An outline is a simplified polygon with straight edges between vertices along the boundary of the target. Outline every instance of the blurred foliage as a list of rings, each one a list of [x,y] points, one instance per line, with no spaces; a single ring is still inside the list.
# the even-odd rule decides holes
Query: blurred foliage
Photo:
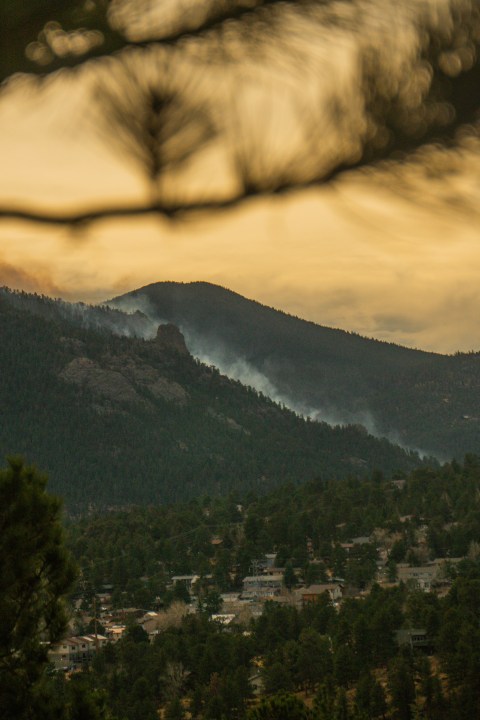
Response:
[[[242,201],[251,194],[283,192],[295,187],[326,182],[343,170],[391,158],[394,174],[418,147],[427,147],[441,159],[440,145],[455,150],[467,138],[478,141],[478,108],[480,13],[476,0],[446,0],[438,7],[428,2],[325,2],[321,0],[185,0],[180,4],[131,0],[39,1],[18,2],[0,1],[0,47],[0,82],[22,72],[41,76],[89,62],[93,89],[91,105],[97,105],[103,118],[95,117],[104,140],[138,163],[155,189],[148,207],[171,216],[195,209],[219,209]],[[177,177],[178,171],[198,162],[194,193],[188,176]],[[213,156],[221,170],[204,181]],[[400,171],[400,190],[413,192]],[[168,168],[169,182],[159,188],[159,178]],[[440,170],[447,177],[448,158]],[[63,222],[53,212],[49,221]],[[168,194],[173,182],[178,193]],[[203,153],[207,144],[213,155]]]

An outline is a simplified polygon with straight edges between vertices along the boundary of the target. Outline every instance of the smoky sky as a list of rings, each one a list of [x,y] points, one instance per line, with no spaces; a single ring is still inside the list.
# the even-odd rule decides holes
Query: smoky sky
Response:
[[[478,133],[478,78],[479,6],[472,0],[359,0],[327,2],[243,2],[186,0],[182,2],[115,1],[116,22],[128,24],[131,40],[147,41],[188,26],[194,32],[179,43],[130,49],[120,56],[89,64],[74,73],[60,73],[28,100],[28,84],[23,83],[21,111],[15,116],[16,90],[0,98],[2,173],[0,193],[10,204],[63,209],[115,203],[162,201],[185,203],[238,196],[241,205],[230,213],[185,216],[177,225],[163,221],[103,223],[71,238],[42,234],[0,225],[4,283],[78,299],[105,298],[156,280],[209,280],[314,321],[415,346],[450,351],[478,348],[478,250],[480,157]],[[240,6],[251,11],[199,34],[195,31],[209,17]],[[281,191],[312,184],[308,191],[286,198]],[[269,193],[269,204],[260,205],[255,195]]]

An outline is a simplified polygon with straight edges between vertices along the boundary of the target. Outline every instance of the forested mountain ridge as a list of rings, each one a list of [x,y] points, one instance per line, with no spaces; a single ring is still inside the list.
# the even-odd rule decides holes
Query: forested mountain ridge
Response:
[[[242,363],[243,376],[263,381],[270,392],[290,406],[317,417],[335,422],[361,423],[376,434],[386,436],[407,447],[418,448],[446,459],[454,456],[461,459],[466,452],[480,452],[480,353],[460,353],[450,356],[411,349],[308,322],[262,305],[223,288],[203,282],[187,283],[162,282],[149,285],[114,299],[111,303],[118,308],[143,308],[147,314],[179,325],[190,349],[198,357],[208,357],[225,372],[238,372],[238,362]]]
[[[0,400],[2,411],[0,434],[0,455],[17,453],[49,472],[51,490],[64,496],[70,509],[83,509],[92,504],[99,508],[185,500],[198,495],[226,493],[233,488],[246,492],[250,489],[262,492],[288,481],[298,483],[318,475],[329,477],[369,473],[374,467],[390,473],[419,465],[419,458],[383,440],[374,439],[358,427],[332,428],[324,423],[307,422],[254,391],[221,375],[216,369],[203,365],[191,356],[177,327],[163,324],[156,333],[145,315],[127,318],[117,311],[69,305],[65,302],[3,290],[0,294]]]

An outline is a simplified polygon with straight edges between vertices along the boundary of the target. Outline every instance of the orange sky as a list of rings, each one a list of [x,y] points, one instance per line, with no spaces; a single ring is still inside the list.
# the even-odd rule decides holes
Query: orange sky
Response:
[[[440,352],[480,349],[478,318],[480,303],[480,222],[478,216],[453,203],[447,207],[448,194],[475,197],[479,165],[474,151],[463,158],[455,189],[440,182],[417,180],[418,193],[401,198],[389,173],[344,175],[335,185],[297,193],[276,201],[258,199],[218,216],[206,216],[173,226],[161,220],[127,220],[97,223],[81,236],[63,229],[0,221],[0,283],[62,296],[68,299],[100,300],[147,283],[163,280],[204,280],[220,284],[262,302],[322,324],[353,330],[365,335]],[[107,201],[131,201],[145,198],[145,183],[132,165],[105,147],[93,135],[82,92],[72,83],[59,90],[55,87],[40,96],[18,93],[0,97],[0,203],[57,208]]]

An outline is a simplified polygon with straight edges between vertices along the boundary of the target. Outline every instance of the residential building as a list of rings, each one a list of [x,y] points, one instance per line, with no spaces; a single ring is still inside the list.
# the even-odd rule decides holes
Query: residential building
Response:
[[[325,583],[321,584],[315,584],[295,590],[296,604],[301,607],[311,603],[320,602],[322,598],[326,593],[332,602],[336,602],[340,601],[343,595],[343,589],[341,585],[337,583]]]
[[[399,563],[397,566],[397,577],[399,582],[403,582],[411,585],[425,592],[430,592],[433,584],[438,575],[438,567],[436,564],[432,564],[420,566],[410,566],[405,563]]]
[[[399,646],[409,646],[413,649],[425,650],[426,651],[431,649],[432,643],[427,634],[427,631],[423,628],[404,628],[396,632],[396,641]]]
[[[78,669],[86,665],[91,661],[98,649],[108,642],[107,636],[97,635],[76,636],[67,638],[52,646],[48,652],[49,661],[58,669],[67,670]]]
[[[243,580],[242,598],[259,598],[257,597],[267,598],[270,596],[278,595],[281,591],[283,586],[283,574],[279,573],[275,574],[246,576]]]

